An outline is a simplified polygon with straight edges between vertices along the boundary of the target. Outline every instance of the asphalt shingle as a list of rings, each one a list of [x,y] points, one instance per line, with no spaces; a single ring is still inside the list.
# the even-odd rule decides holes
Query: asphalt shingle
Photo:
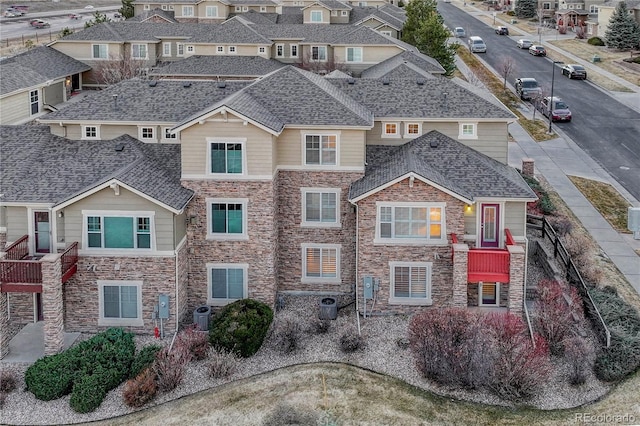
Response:
[[[268,59],[257,56],[204,56],[196,55],[179,61],[169,62],[159,67],[153,69],[149,74],[151,76],[174,77],[210,77],[223,76],[221,77],[233,76],[233,78],[255,78],[269,73],[286,65],[274,59]]]

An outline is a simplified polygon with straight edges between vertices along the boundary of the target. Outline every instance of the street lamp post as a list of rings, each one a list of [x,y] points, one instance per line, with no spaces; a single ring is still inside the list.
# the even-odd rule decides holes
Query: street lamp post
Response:
[[[548,110],[549,116],[549,122],[548,133],[551,134],[552,132],[552,121],[553,117],[552,114],[554,103],[553,97],[554,87],[554,80],[555,70],[556,64],[561,64],[564,62],[560,61],[552,61],[552,75],[551,90],[549,104],[548,103],[549,112]]]

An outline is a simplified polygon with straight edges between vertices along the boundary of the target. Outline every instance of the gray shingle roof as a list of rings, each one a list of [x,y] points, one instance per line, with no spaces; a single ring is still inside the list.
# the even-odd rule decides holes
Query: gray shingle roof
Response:
[[[214,77],[219,76],[223,77],[232,76],[242,78],[255,78],[269,73],[286,65],[274,59],[268,59],[258,56],[205,56],[195,55],[179,61],[165,63],[163,66],[154,69],[148,74],[152,76],[173,77]]]
[[[144,22],[154,17],[158,17],[163,19],[169,23],[175,23],[179,22],[175,18],[175,11],[168,11],[156,8],[152,10],[145,11],[133,17],[128,19],[131,22]]]
[[[228,0],[228,4],[232,6],[240,6],[238,5],[247,6],[276,6],[277,4],[270,0]]]
[[[3,195],[1,202],[59,204],[113,179],[117,180],[176,210],[183,209],[194,193],[180,185],[181,166],[180,144],[146,144],[128,136],[122,136],[109,141],[75,141],[52,135],[47,126],[0,126],[1,143],[0,155],[5,163],[12,166],[0,168],[0,191]],[[125,148],[120,151],[114,149],[120,144]]]
[[[351,6],[341,1],[337,0],[317,0],[317,4],[318,3],[326,7],[327,9],[332,10],[351,10],[352,8]]]
[[[183,87],[185,81],[171,81],[167,80],[157,81],[155,87],[150,87],[149,81],[133,79],[110,86],[103,90],[91,93],[78,102],[66,104],[63,108],[41,117],[41,122],[69,121],[88,121],[95,123],[106,121],[136,122],[147,123],[164,123],[173,124],[182,120],[194,112],[229,96],[250,83],[246,81],[228,81],[223,89],[214,81],[196,81],[190,82],[191,86],[187,88]],[[118,95],[115,103],[112,95]]]
[[[442,77],[438,77],[434,79],[423,79],[421,86],[415,79],[389,80],[389,84],[384,84],[386,79],[356,79],[355,84],[350,84],[344,79],[332,79],[328,80],[373,112],[375,118],[390,117],[402,117],[456,119],[464,118],[511,120],[516,118],[505,106],[500,106],[462,87],[449,79]]]
[[[0,95],[5,95],[26,88],[48,83],[48,81],[66,77],[86,71],[90,69],[88,65],[70,57],[50,47],[42,46],[27,51],[21,54],[0,60]]]
[[[349,21],[353,24],[359,23],[371,17],[374,17],[380,21],[385,23],[398,30],[401,30],[406,20],[406,15],[402,12],[397,12],[386,6],[394,6],[392,5],[388,5],[379,8],[375,7],[355,7],[351,12]]]
[[[259,33],[272,40],[291,39],[300,40],[304,43],[348,44],[353,45],[389,45],[394,44],[393,39],[384,36],[378,32],[367,27],[355,27],[348,25],[319,25],[301,24],[299,25],[253,25],[252,27]]]
[[[513,199],[536,199],[535,194],[517,172],[512,168],[499,162],[436,131],[432,131],[401,146],[371,145],[367,146],[367,164],[364,177],[352,183],[349,192],[349,199],[353,200],[409,173],[413,173],[447,189],[467,200],[472,200],[482,197]]]
[[[254,10],[250,10],[247,12],[237,14],[233,13],[229,15],[229,18],[235,17],[248,23],[259,24],[276,24],[278,20],[279,14],[275,13],[261,13]]]
[[[444,68],[433,58],[427,57],[429,61],[422,57],[425,55],[417,55],[412,52],[406,52],[406,51],[385,60],[368,68],[361,73],[361,78],[379,78],[388,74],[401,65],[405,65],[418,71],[421,70],[429,74],[444,74],[445,72]]]

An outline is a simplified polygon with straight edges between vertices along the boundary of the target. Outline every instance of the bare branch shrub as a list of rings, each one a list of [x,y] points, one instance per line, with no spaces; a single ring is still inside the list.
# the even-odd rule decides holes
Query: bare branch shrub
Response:
[[[307,51],[303,56],[302,61],[298,66],[302,69],[318,74],[323,73],[329,73],[335,70],[337,70],[348,73],[348,71],[345,64],[335,61],[335,56],[328,56],[326,61],[321,61],[313,59],[311,51]]]
[[[327,333],[330,328],[331,324],[331,320],[315,318],[313,318],[310,323],[308,329],[310,333],[317,334],[323,334]]]
[[[157,376],[158,388],[161,392],[167,392],[173,390],[182,382],[187,365],[190,361],[191,357],[188,348],[183,345],[177,345],[169,353],[168,348],[164,348],[158,352],[156,359],[153,365],[153,369]]]
[[[235,373],[238,363],[238,358],[233,352],[223,349],[210,348],[208,354],[208,370],[209,376],[215,379],[228,377]]]
[[[340,343],[342,351],[346,353],[352,353],[364,348],[365,344],[364,338],[359,334],[355,328],[350,328],[343,333],[340,339]]]
[[[0,408],[3,407],[7,397],[9,393],[16,389],[16,378],[13,372],[2,370],[4,371],[0,371]]]
[[[175,342],[175,346],[184,346],[191,355],[191,358],[195,360],[202,360],[206,358],[209,347],[209,337],[207,332],[198,331],[197,324],[193,324],[180,332],[177,337]]]
[[[594,349],[590,342],[585,339],[578,336],[568,337],[563,343],[564,347],[564,356],[570,367],[570,371],[569,382],[573,385],[579,385],[585,383],[587,376],[587,372],[593,368],[595,353]]]
[[[125,384],[123,391],[123,398],[126,405],[130,407],[141,407],[154,399],[158,390],[158,385],[156,381],[156,376],[154,372],[151,368],[147,368],[133,379],[128,380]]]
[[[302,333],[302,328],[299,319],[294,317],[291,315],[284,314],[277,317],[274,323],[272,334],[272,340],[276,348],[283,353],[287,354],[295,351],[301,347]]]
[[[591,284],[595,285],[600,284],[603,277],[603,273],[595,264],[593,260],[596,253],[596,246],[592,239],[586,235],[576,232],[572,232],[564,236],[563,241],[565,246],[582,278]]]
[[[498,70],[503,78],[503,89],[506,89],[506,83],[509,76],[513,71],[515,67],[515,62],[513,58],[509,56],[504,58],[498,65]]]
[[[93,68],[93,73],[98,84],[109,86],[131,78],[144,76],[144,71],[146,68],[144,60],[138,60],[130,57],[110,55],[109,59],[98,63]]]

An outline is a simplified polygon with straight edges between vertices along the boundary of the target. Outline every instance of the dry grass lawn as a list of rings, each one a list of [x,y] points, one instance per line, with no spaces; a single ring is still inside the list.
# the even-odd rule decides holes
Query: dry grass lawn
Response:
[[[606,183],[574,176],[568,176],[573,183],[600,213],[611,225],[617,231],[623,233],[630,233],[627,228],[627,208],[631,206],[619,193],[614,187]]]

